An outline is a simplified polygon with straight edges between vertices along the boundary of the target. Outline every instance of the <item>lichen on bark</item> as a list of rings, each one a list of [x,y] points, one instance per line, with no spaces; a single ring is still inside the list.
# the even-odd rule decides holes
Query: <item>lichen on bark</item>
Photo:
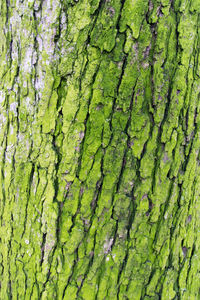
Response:
[[[135,0],[93,0],[89,1],[57,0],[0,0],[0,177],[0,299],[145,299],[199,299],[200,283],[199,267],[200,227],[200,167],[199,160],[200,136],[199,97],[200,93],[199,50],[200,45],[199,26],[200,5],[198,0]]]

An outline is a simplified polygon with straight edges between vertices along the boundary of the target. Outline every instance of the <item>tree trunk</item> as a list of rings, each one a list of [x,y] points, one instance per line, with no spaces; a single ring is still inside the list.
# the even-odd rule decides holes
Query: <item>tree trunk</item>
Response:
[[[199,55],[200,41],[199,24],[200,0],[99,0],[0,0],[0,158],[0,215],[1,219],[0,246],[0,299],[64,299],[68,300],[79,299],[91,300],[96,299],[164,299],[200,299],[200,140],[200,74]]]

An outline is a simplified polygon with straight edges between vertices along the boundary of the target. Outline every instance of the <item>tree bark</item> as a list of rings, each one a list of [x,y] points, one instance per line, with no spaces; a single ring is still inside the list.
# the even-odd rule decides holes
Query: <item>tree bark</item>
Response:
[[[200,118],[200,77],[199,54],[200,42],[199,23],[200,5],[198,0],[90,0],[0,0],[0,215],[1,219],[0,244],[0,299],[86,299],[154,299],[200,299]]]

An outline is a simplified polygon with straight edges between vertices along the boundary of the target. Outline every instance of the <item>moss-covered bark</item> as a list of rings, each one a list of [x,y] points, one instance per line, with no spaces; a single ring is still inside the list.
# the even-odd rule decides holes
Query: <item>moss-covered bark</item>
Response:
[[[164,299],[200,299],[200,112],[200,65],[199,0],[78,0],[0,0],[0,189],[0,215],[1,219],[0,244],[0,299],[63,299],[67,300],[80,299],[90,300],[97,299]]]

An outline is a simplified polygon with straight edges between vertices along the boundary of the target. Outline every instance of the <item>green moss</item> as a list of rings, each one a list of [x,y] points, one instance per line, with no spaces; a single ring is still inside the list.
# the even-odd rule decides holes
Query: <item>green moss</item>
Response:
[[[197,299],[199,292],[199,179],[199,109],[198,98],[200,85],[198,59],[198,16],[199,6],[197,1],[178,0],[171,5],[170,1],[150,1],[138,0],[133,3],[127,0],[123,4],[119,1],[66,1],[51,0],[44,3],[35,2],[13,1],[7,8],[6,3],[1,2],[0,81],[0,203],[1,222],[0,263],[1,298],[66,299],[126,299],[173,299],[177,297],[184,299]]]
[[[135,1],[134,4],[133,4],[130,0],[125,2],[122,12],[122,16],[120,22],[120,31],[123,32],[125,31],[127,25],[131,28],[133,37],[137,39],[139,35],[140,31],[140,29],[144,16],[147,11],[148,8],[147,3],[146,1],[140,0]]]
[[[119,0],[118,2],[112,0],[110,1],[105,3],[101,10],[100,11],[99,17],[93,30],[91,36],[91,44],[98,47],[102,50],[105,50],[109,52],[114,48],[115,44],[115,40],[117,32],[117,28],[116,28],[119,16],[120,10],[120,4]]]
[[[166,278],[163,284],[162,297],[162,299],[174,299],[174,298],[176,295],[176,293],[174,289],[174,278],[175,274],[174,274],[175,272],[171,269],[170,268],[167,272]]]

